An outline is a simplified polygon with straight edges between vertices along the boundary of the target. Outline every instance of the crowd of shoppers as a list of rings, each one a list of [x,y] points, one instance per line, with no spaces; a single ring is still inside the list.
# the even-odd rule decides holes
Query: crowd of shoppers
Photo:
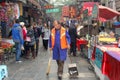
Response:
[[[30,25],[29,23],[29,25],[25,25],[25,23],[23,22],[21,22],[17,19],[16,19],[14,24],[10,32],[9,37],[12,36],[12,38],[15,44],[16,58],[16,63],[21,62],[22,62],[21,59],[22,56],[26,58],[27,59],[31,58],[30,57],[31,52],[32,53],[32,57],[34,60],[36,56],[37,58],[39,47],[39,38],[41,34],[41,28],[37,25],[38,24],[34,22]]]

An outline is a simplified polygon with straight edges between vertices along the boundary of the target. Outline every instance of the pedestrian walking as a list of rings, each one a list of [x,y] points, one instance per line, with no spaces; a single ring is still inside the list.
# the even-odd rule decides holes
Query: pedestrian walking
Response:
[[[44,23],[43,26],[41,28],[41,33],[42,41],[43,43],[44,32],[44,28],[45,30]],[[43,45],[44,47],[44,42]]]
[[[16,62],[23,62],[20,60],[21,52],[21,47],[23,46],[24,42],[22,33],[22,29],[19,23],[19,20],[17,19],[16,18],[15,23],[12,28],[12,38],[15,43],[16,53]]]
[[[54,27],[51,31],[50,39],[49,40],[49,44],[50,50],[53,50],[53,59],[56,60],[58,67],[57,74],[59,79],[62,78],[64,63],[65,62],[67,55],[67,49],[70,48],[70,37],[67,30],[60,25],[59,21],[55,20],[53,24],[54,24]]]
[[[32,53],[32,57],[34,60],[36,56],[35,53],[35,39],[33,27],[30,25],[28,25],[27,36],[28,39],[29,37],[29,42],[27,39],[26,46],[27,54],[26,58],[29,59],[30,55],[30,53]]]
[[[35,43],[36,49],[35,51],[37,57],[38,54],[39,46],[39,39],[41,32],[40,28],[39,28],[35,22],[34,21],[33,26],[34,33],[36,44]]]
[[[48,41],[50,36],[50,32],[49,28],[46,23],[44,23],[44,27],[43,34],[44,32],[43,36],[44,34],[43,39],[43,45],[46,51],[48,48]]]
[[[24,22],[20,22],[21,28],[22,26],[22,31],[24,43],[24,50],[22,52],[21,56],[26,56],[26,40],[27,30]]]
[[[71,39],[71,45],[70,50],[70,54],[73,53],[73,56],[76,56],[76,44],[77,32],[76,28],[74,24],[75,23],[71,23],[69,30],[69,34]]]

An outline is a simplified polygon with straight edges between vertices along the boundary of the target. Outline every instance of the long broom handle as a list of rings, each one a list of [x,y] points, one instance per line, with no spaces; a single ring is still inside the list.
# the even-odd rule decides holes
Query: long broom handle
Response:
[[[49,75],[51,64],[51,59],[52,61],[51,55],[52,57],[52,51],[50,51],[50,58],[49,58],[47,70],[46,75]]]
[[[72,62],[71,55],[69,55],[69,59],[72,64]],[[69,49],[68,49],[69,51],[71,50]]]

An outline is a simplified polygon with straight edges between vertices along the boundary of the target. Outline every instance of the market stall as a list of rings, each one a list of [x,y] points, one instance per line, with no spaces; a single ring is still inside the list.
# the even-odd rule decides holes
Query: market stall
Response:
[[[91,53],[92,53],[91,63],[94,68],[95,72],[100,79],[101,80],[120,80],[119,75],[118,75],[120,71],[118,67],[119,67],[119,60],[115,57],[116,55],[120,57],[119,52],[118,44],[115,37],[112,37],[115,35],[103,33],[100,36],[100,34],[96,36],[95,35],[96,40],[91,40],[92,43],[94,41],[95,44],[93,46],[93,44],[91,45],[92,49]],[[114,10],[104,6],[98,5],[97,6],[98,14],[95,15],[97,15],[96,19],[103,22],[109,20],[113,19],[116,16],[120,15],[120,13]],[[115,65],[116,63],[116,66],[111,64],[113,64],[113,61]]]
[[[94,64],[95,70],[97,70],[96,72],[100,72],[99,75],[101,76],[101,80],[106,80],[107,76],[108,78],[108,80],[120,80],[119,74],[120,70],[119,72],[120,68],[119,70],[120,64],[120,58],[119,60],[120,53],[119,55],[120,49],[116,46],[118,45],[115,44],[111,45],[100,45],[102,46],[98,45],[95,47],[94,46],[94,50],[92,56],[92,61],[94,61],[95,65]],[[99,69],[99,71],[98,70]]]

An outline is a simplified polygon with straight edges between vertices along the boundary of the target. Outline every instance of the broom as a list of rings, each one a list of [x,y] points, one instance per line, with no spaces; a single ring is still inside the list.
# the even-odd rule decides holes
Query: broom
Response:
[[[50,51],[50,57],[48,63],[46,74],[47,75],[49,75],[50,71],[51,64],[52,56],[51,58],[52,54],[52,51]]]

